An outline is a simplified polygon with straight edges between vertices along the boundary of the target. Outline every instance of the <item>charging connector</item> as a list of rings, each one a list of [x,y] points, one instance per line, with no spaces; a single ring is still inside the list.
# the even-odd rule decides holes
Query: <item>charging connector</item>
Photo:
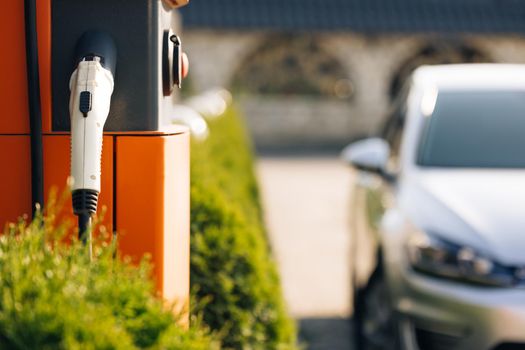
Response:
[[[79,217],[79,236],[83,241],[87,241],[86,233],[90,232],[91,218],[97,212],[98,198],[101,188],[101,161],[103,134],[103,128],[109,113],[112,93],[114,86],[113,74],[116,60],[116,51],[114,43],[110,37],[100,32],[87,32],[81,38],[77,46],[77,54],[78,66],[71,76],[70,85],[71,94],[70,98],[71,138],[71,166],[73,206],[74,213]]]
[[[85,189],[82,189],[73,191],[72,198],[74,214],[78,216],[78,221],[79,237],[85,244],[88,239],[88,234],[91,230],[91,221],[92,216],[96,213],[97,209],[99,192],[93,190]]]

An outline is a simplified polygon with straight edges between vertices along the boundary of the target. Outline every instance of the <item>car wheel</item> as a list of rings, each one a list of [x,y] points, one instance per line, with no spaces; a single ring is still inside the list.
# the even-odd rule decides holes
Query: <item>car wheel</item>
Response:
[[[399,345],[396,324],[388,293],[388,288],[382,272],[378,269],[373,274],[365,288],[356,292],[354,310],[354,333],[356,346],[357,350],[373,350],[398,349]]]

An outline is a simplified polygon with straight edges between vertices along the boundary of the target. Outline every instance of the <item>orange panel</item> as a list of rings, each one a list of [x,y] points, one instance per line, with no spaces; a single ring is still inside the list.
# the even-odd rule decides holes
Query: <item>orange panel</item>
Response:
[[[50,132],[52,125],[51,121],[52,115],[52,98],[51,93],[52,89],[51,74],[51,0],[37,0],[37,21],[38,39],[39,61],[41,106],[42,114],[42,127],[44,132]]]
[[[119,240],[122,253],[131,257],[136,261],[145,254],[151,255],[154,266],[154,274],[158,289],[166,299],[186,303],[189,299],[189,138],[188,133],[167,136],[116,136],[117,161],[116,166],[116,219],[117,230],[121,236]]]
[[[0,94],[0,134],[23,134],[29,132],[26,63],[25,35],[24,16],[24,1],[20,0],[2,1],[2,9],[0,12],[0,41],[6,52],[0,56]]]
[[[0,230],[4,230],[4,225],[8,222],[15,222],[24,214],[31,213],[31,192],[30,169],[30,140],[29,136],[0,136],[0,167],[3,169],[0,184]]]
[[[170,300],[181,300],[189,304],[190,274],[190,163],[189,133],[179,135],[165,137],[165,151],[164,155],[165,175],[164,223],[166,232],[164,242],[164,286],[163,295]]]
[[[69,135],[44,135],[43,140],[45,169],[44,170],[45,198],[47,199],[52,188],[58,189],[59,193],[67,189],[67,180],[70,174],[70,139]],[[102,222],[110,233],[113,229],[113,137],[109,136],[104,136],[103,144],[102,165],[101,190],[99,199],[98,212],[101,213],[102,208],[105,207],[107,211]],[[63,209],[66,217],[76,224],[77,220],[73,213],[72,207],[71,196],[68,196],[68,200]]]

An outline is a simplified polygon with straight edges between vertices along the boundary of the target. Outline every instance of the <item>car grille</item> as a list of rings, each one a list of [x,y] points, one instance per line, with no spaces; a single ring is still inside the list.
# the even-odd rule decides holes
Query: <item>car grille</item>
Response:
[[[461,337],[455,336],[450,335],[416,328],[415,331],[416,339],[418,346],[420,350],[451,350],[455,348],[459,343],[461,341]]]
[[[503,343],[492,349],[495,350],[525,350],[525,344],[523,343]]]

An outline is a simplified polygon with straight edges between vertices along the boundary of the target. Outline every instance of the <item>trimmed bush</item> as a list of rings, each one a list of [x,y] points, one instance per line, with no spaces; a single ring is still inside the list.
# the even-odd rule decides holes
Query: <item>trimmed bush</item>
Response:
[[[46,219],[45,230],[39,218],[32,223],[11,224],[0,240],[0,349],[162,349],[183,350],[192,349],[199,350],[218,349],[218,345],[207,332],[196,325],[186,330],[177,325],[177,319],[170,309],[165,307],[164,302],[154,296],[149,264],[145,259],[138,267],[114,257],[116,248],[106,240],[102,240],[94,245],[92,261],[87,247],[77,241],[65,243],[64,232],[69,231],[64,227],[55,229],[51,219]]]
[[[235,109],[229,109],[224,116],[210,123],[210,137],[205,142],[192,144],[191,217],[191,281],[198,308],[202,313],[205,324],[221,334],[223,347],[238,349],[295,349],[296,332],[294,323],[287,315],[274,262],[272,261],[267,239],[263,226],[257,185],[254,174],[251,146],[244,127]]]
[[[66,240],[67,225],[55,227],[55,213],[49,213],[43,226],[41,217],[31,223],[12,224],[0,238],[0,349],[139,349],[162,350],[211,350],[220,348],[217,338],[221,339],[223,348],[244,349],[296,349],[296,334],[294,322],[287,316],[276,270],[263,228],[249,140],[235,110],[231,109],[221,118],[211,123],[211,136],[206,142],[192,144],[192,204],[191,277],[195,306],[189,331],[177,325],[177,318],[155,294],[150,278],[150,265],[146,259],[137,267],[120,258],[115,259],[116,246],[104,238],[94,243],[92,260],[86,247],[75,240]]]

